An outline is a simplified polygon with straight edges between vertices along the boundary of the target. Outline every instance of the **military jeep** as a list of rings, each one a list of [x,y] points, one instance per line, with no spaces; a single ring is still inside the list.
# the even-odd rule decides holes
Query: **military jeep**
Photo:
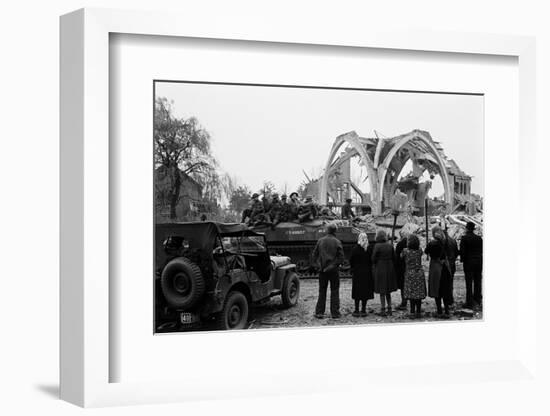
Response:
[[[270,256],[264,235],[251,230],[244,224],[228,224],[213,222],[156,224],[155,232],[156,255],[155,260],[155,323],[156,331],[197,329],[206,324],[221,329],[246,329],[251,304],[262,303],[279,294],[285,307],[292,307],[299,301],[300,281],[289,258],[284,256]]]

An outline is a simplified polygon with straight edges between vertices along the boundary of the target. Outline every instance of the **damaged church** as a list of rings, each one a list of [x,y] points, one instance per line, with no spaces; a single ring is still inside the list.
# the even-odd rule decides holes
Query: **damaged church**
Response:
[[[444,190],[442,197],[429,198],[430,211],[443,211],[448,214],[459,211],[472,215],[482,211],[482,198],[471,192],[471,176],[461,170],[455,161],[447,157],[441,144],[433,139],[427,131],[414,130],[406,134],[389,138],[363,138],[353,131],[338,136],[333,144],[322,176],[306,185],[307,193],[312,194],[321,205],[341,206],[346,199],[353,199],[355,205],[370,206],[373,215],[382,215],[390,208],[396,194],[406,197],[406,208],[413,216],[424,216],[425,201],[432,186],[432,180],[439,174]],[[364,180],[368,182],[368,192],[364,192],[359,185],[352,180],[351,163],[352,158],[358,158],[358,164],[366,169],[366,176]],[[401,175],[407,163],[411,170],[407,175]]]

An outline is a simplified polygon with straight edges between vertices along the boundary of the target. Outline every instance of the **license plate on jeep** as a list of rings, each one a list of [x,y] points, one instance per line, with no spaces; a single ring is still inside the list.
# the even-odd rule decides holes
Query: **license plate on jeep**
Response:
[[[191,324],[197,322],[197,316],[194,314],[187,312],[181,312],[180,315],[180,320],[181,324]]]

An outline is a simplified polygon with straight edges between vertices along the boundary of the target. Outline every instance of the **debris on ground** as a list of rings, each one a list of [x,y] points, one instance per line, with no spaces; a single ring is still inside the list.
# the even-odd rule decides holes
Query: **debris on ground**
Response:
[[[328,291],[325,315],[323,319],[314,318],[318,292],[318,279],[301,279],[300,300],[296,306],[288,309],[280,309],[280,299],[273,298],[267,305],[253,307],[254,323],[253,328],[302,327],[381,324],[396,324],[403,323],[410,324],[435,321],[443,321],[443,317],[438,316],[434,300],[428,297],[422,301],[422,314],[420,318],[411,319],[409,309],[401,310],[395,309],[401,302],[399,290],[392,293],[392,303],[394,308],[392,316],[383,317],[378,315],[380,311],[380,302],[378,294],[374,299],[367,301],[367,317],[354,317],[352,314],[354,310],[354,302],[351,296],[351,279],[340,279],[340,318],[335,319],[330,316],[330,290]],[[461,307],[465,302],[465,296],[466,292],[463,272],[459,269],[454,279],[454,290],[455,306],[454,313],[444,321],[462,321],[483,319],[482,311],[475,311]]]
[[[282,320],[269,321],[265,320],[266,321],[260,321],[260,324],[263,325],[275,325],[277,326],[282,325],[280,326],[288,324],[289,321],[288,320],[284,320],[280,319]]]
[[[465,308],[463,308],[455,311],[455,315],[458,315],[464,317],[474,317],[475,312],[471,309]]]

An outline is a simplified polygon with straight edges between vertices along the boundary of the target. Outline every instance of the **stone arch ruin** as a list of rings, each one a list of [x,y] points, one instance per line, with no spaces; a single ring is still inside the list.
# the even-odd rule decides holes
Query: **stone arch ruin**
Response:
[[[438,173],[442,179],[444,190],[444,202],[452,209],[454,205],[457,188],[469,193],[471,177],[465,174],[452,159],[447,158],[440,143],[435,141],[427,131],[414,130],[406,134],[390,138],[361,138],[353,131],[338,136],[332,146],[325,168],[324,173],[319,182],[319,203],[326,204],[330,201],[337,204],[350,197],[352,188],[361,198],[361,203],[370,205],[374,215],[380,215],[389,207],[390,199],[398,188],[407,195],[414,210],[421,210],[420,204],[426,196],[431,186],[431,181],[420,182],[420,178],[427,169],[432,179]],[[369,194],[362,194],[350,177],[350,160],[355,157],[359,157],[359,164],[366,167],[370,190]],[[412,172],[399,180],[399,176],[408,160],[412,160]],[[344,144],[349,145],[342,150]]]

